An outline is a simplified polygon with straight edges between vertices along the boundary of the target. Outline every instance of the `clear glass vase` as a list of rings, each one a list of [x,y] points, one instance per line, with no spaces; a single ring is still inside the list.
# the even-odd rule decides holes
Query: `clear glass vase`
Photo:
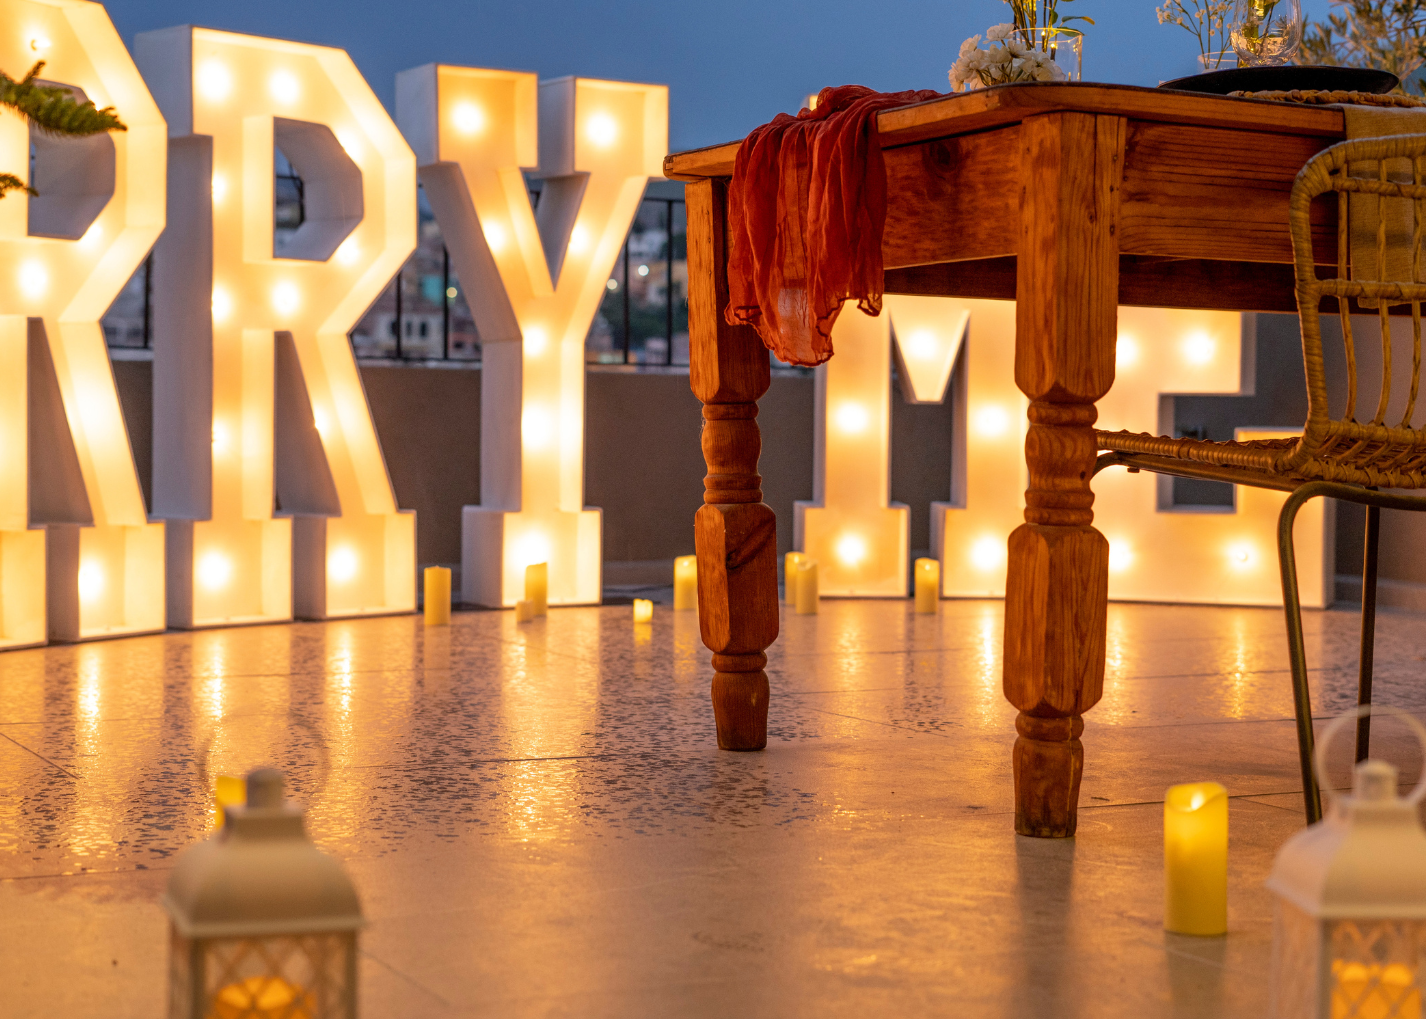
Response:
[[[1238,65],[1238,58],[1236,52],[1231,49],[1224,49],[1201,54],[1197,58],[1202,72],[1209,72],[1234,68]]]
[[[1304,28],[1300,0],[1237,0],[1226,27],[1240,66],[1272,66],[1292,63],[1301,46]]]
[[[1028,30],[1031,47],[1048,55],[1069,81],[1080,81],[1082,76],[1082,59],[1083,35],[1077,31],[1058,28],[1038,28]]]

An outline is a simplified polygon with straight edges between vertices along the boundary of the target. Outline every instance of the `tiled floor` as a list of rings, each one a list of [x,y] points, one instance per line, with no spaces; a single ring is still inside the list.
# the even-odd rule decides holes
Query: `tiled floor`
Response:
[[[1112,605],[1105,699],[1088,717],[1079,837],[1061,842],[1012,835],[1010,757],[1014,713],[1000,694],[1001,604],[945,601],[938,617],[914,617],[907,602],[826,601],[818,617],[787,616],[771,656],[770,748],[763,754],[717,752],[707,697],[709,669],[693,615],[660,608],[651,628],[634,629],[627,606],[553,611],[547,620],[517,627],[511,613],[459,613],[451,630],[427,630],[413,617],[174,634],[0,655],[0,1016],[149,1017],[163,1014],[166,921],[156,902],[178,851],[205,833],[212,776],[270,763],[284,769],[320,844],[346,861],[364,896],[363,1016],[403,1016],[1264,1016],[1271,902],[1261,887],[1276,847],[1302,823],[1280,611]],[[1233,794],[1229,935],[1221,940],[1166,936],[1161,929],[1161,797],[1168,784],[1219,779]],[[1426,707],[1426,617],[1387,613],[1379,621],[1377,693],[1386,703]],[[1357,619],[1346,611],[1307,615],[1318,714],[1343,708],[1354,699]],[[1414,757],[1389,737],[1385,748],[1414,774]]]

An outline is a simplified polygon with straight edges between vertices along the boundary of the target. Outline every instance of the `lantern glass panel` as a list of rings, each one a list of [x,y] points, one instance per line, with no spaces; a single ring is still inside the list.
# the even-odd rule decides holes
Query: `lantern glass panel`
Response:
[[[1346,1019],[1422,1019],[1421,977],[1426,974],[1426,922],[1409,920],[1340,920],[1327,923],[1331,963],[1331,1017]]]
[[[355,933],[336,933],[191,940],[173,936],[170,1019],[350,1019],[355,1016]]]

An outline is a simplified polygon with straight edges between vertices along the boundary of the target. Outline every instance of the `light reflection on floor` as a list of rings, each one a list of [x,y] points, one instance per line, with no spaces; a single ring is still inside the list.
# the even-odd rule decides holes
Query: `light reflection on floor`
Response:
[[[414,616],[174,634],[0,654],[0,1013],[10,1017],[159,1015],[163,988],[164,920],[155,903],[176,852],[205,834],[213,778],[268,763],[283,769],[319,843],[347,861],[365,896],[364,1016],[529,1015],[1262,1015],[1269,903],[1260,886],[1276,846],[1301,823],[1281,616],[1276,610],[1112,605],[1104,701],[1088,717],[1080,837],[1061,842],[1015,839],[1010,829],[1013,712],[1000,693],[1002,606],[995,601],[944,602],[937,617],[915,617],[908,602],[826,600],[818,616],[786,616],[768,666],[773,693],[768,752],[730,755],[716,751],[707,693],[709,668],[694,616],[659,607],[652,627],[633,627],[628,606],[553,611],[547,620],[518,627],[511,613],[460,613],[451,629],[426,630]],[[1225,782],[1233,799],[1232,935],[1217,941],[1172,938],[1160,932],[1159,801],[1167,784],[1203,778]],[[1324,716],[1354,699],[1357,623],[1350,611],[1307,614],[1315,702]],[[1379,699],[1405,707],[1426,706],[1426,627],[1422,616],[1383,614],[1377,654]]]

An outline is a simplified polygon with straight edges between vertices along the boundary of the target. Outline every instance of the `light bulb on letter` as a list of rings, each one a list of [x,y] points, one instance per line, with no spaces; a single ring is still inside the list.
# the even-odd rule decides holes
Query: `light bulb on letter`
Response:
[[[1254,546],[1247,542],[1239,542],[1229,547],[1227,551],[1230,564],[1237,569],[1247,569],[1255,565],[1256,556]]]
[[[348,581],[354,578],[358,571],[358,559],[354,550],[348,547],[342,547],[333,551],[329,557],[328,566],[328,574],[330,579],[340,582]]]
[[[836,553],[840,561],[848,566],[855,566],[866,557],[867,549],[864,540],[857,535],[847,534],[838,541],[836,547]]]
[[[226,66],[211,59],[198,69],[198,89],[205,98],[214,101],[219,101],[228,97],[233,87],[232,76]]]
[[[575,255],[583,254],[589,246],[589,235],[584,226],[577,224],[572,229],[567,249],[568,254]]]
[[[845,402],[838,408],[835,418],[838,428],[847,434],[856,434],[865,430],[869,424],[870,418],[866,409],[860,404],[852,402]]]
[[[1185,338],[1182,345],[1183,358],[1191,364],[1204,365],[1212,361],[1216,352],[1216,341],[1206,333],[1196,332]]]
[[[227,291],[215,286],[212,294],[211,303],[212,315],[214,322],[221,323],[229,317],[233,309],[233,302]]]
[[[527,534],[512,547],[511,554],[514,564],[522,571],[528,566],[548,562],[550,558],[550,548],[548,540],[541,534],[536,532]]]
[[[215,551],[205,554],[198,564],[198,576],[201,583],[206,589],[215,591],[226,587],[232,576],[232,564],[230,559],[221,553]]]
[[[34,260],[21,265],[18,276],[20,288],[24,295],[31,298],[40,298],[48,288],[49,276],[44,265]]]
[[[269,89],[273,98],[281,104],[290,104],[296,101],[300,93],[300,85],[295,76],[285,71],[278,71],[273,74],[269,82]]]
[[[458,131],[467,135],[475,135],[483,131],[486,121],[483,110],[478,105],[468,102],[463,102],[456,105],[452,111],[452,121]]]
[[[293,314],[300,305],[300,294],[296,286],[289,282],[283,282],[274,287],[272,294],[272,303],[275,310],[281,315],[285,316]]]
[[[97,563],[90,561],[81,565],[78,574],[78,590],[81,600],[88,602],[93,600],[102,594],[104,587],[104,574],[101,566]]]
[[[1133,565],[1134,557],[1132,548],[1125,542],[1121,540],[1110,540],[1109,566],[1110,572],[1121,572]]]
[[[924,329],[913,332],[907,339],[904,349],[905,353],[918,360],[930,359],[936,352],[935,336],[929,331]]]
[[[543,329],[536,327],[531,327],[524,330],[524,348],[527,355],[538,356],[544,353],[548,345],[548,337]]]
[[[1003,407],[996,405],[986,405],[979,409],[974,417],[977,431],[982,437],[996,437],[1005,433],[1010,425],[1010,417]]]
[[[223,423],[215,421],[212,426],[211,446],[213,454],[218,455],[227,453],[229,445],[229,437],[228,430]]]
[[[1003,541],[994,537],[987,536],[977,541],[972,547],[970,553],[971,563],[980,570],[992,570],[1001,564],[1004,558],[1005,550]]]
[[[1117,340],[1116,349],[1116,368],[1122,370],[1133,366],[1139,362],[1139,347],[1135,338],[1126,334],[1121,334]]]
[[[215,173],[212,178],[211,187],[212,202],[215,207],[222,204],[227,194],[227,179],[220,174]]]
[[[605,113],[599,113],[591,116],[586,124],[586,134],[589,140],[599,147],[606,148],[612,145],[618,136],[618,127],[616,121],[609,115]]]
[[[339,263],[345,265],[352,265],[361,258],[361,249],[355,238],[349,237],[337,249],[334,256]]]
[[[493,253],[499,253],[505,247],[506,235],[504,230],[498,223],[492,222],[482,224],[482,228],[489,250]]]
[[[522,416],[522,433],[524,448],[531,450],[539,450],[548,446],[553,437],[553,427],[549,416],[539,408],[527,407]]]

